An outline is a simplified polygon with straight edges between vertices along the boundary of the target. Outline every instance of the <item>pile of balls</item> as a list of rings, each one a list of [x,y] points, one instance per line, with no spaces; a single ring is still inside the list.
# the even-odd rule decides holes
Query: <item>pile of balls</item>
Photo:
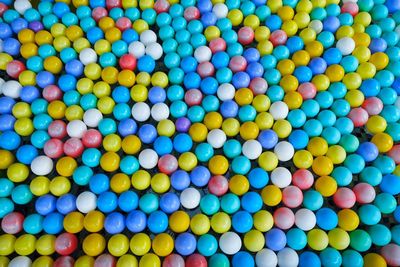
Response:
[[[44,0],[34,3],[24,0],[0,0],[0,267],[94,266],[141,267],[275,267],[341,267],[373,267],[400,266],[400,0]]]

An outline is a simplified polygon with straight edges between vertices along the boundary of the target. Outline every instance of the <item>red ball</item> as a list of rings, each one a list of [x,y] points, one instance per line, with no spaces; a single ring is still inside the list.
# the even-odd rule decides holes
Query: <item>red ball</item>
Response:
[[[6,69],[7,74],[11,77],[15,79],[17,79],[21,73],[22,72],[26,69],[25,64],[18,60],[13,60],[7,64]]]
[[[273,215],[275,225],[279,228],[283,230],[289,229],[294,225],[295,217],[295,216],[292,210],[286,207],[281,207],[276,210]]]
[[[254,95],[265,94],[268,88],[268,84],[266,80],[265,79],[260,77],[255,77],[250,83],[249,87],[253,92]]]
[[[158,14],[164,12],[168,12],[170,5],[168,1],[166,0],[157,0],[154,5],[153,7],[154,9],[157,13]]]
[[[245,58],[242,56],[235,56],[233,57],[232,57],[229,63],[229,67],[234,73],[237,72],[245,71],[247,66],[247,62]]]
[[[346,208],[348,209],[353,207],[356,201],[356,197],[353,191],[350,189],[346,187],[340,187],[335,193],[333,197],[334,203],[340,208]]]
[[[190,105],[188,106],[200,105],[203,98],[203,96],[200,90],[196,89],[190,89],[185,93],[185,97],[184,97],[186,104]]]
[[[75,158],[81,156],[84,150],[84,146],[79,138],[70,138],[65,142],[63,147],[64,153],[68,156]]]
[[[201,62],[197,67],[197,72],[200,76],[202,78],[209,77],[214,75],[215,69],[213,64],[209,62]]]
[[[101,7],[97,7],[92,10],[92,18],[97,22],[102,18],[108,15],[108,11],[105,8]]]
[[[213,176],[209,181],[208,185],[208,189],[210,193],[215,195],[217,196],[221,196],[223,195],[228,191],[229,187],[229,183],[227,179],[224,176],[220,175],[216,175],[218,176]]]
[[[196,253],[191,255],[186,259],[186,263],[185,266],[188,267],[206,267],[208,266],[207,261],[205,257],[199,254]]]
[[[132,70],[132,71],[136,69],[137,61],[137,60],[133,55],[129,54],[124,54],[119,60],[119,64],[121,68],[121,69],[125,69]]]
[[[211,49],[212,53],[216,53],[220,51],[225,51],[226,49],[226,43],[224,39],[220,37],[214,39],[209,42],[209,48]]]
[[[61,157],[64,153],[63,146],[64,145],[62,141],[54,138],[49,140],[45,143],[43,150],[46,156],[47,156],[54,159]]]
[[[393,146],[391,150],[388,152],[388,156],[392,158],[395,162],[396,164],[400,164],[400,145],[397,145]]]
[[[314,84],[310,82],[306,82],[301,84],[300,85],[297,90],[301,95],[304,100],[311,99],[315,97],[317,90]]]
[[[275,46],[284,45],[286,43],[287,39],[287,35],[285,31],[281,30],[275,30],[275,31],[271,33],[271,34],[269,39],[275,48]]]
[[[8,6],[6,4],[2,3],[0,3],[0,16],[4,16],[3,15],[6,10],[8,10]]]
[[[131,28],[132,24],[132,23],[129,18],[125,17],[122,17],[118,19],[115,24],[118,29],[122,31],[126,30],[127,29]]]
[[[183,257],[177,254],[171,254],[165,258],[163,262],[162,267],[185,267],[185,263]]]
[[[314,183],[314,179],[313,175],[309,170],[303,169],[299,169],[293,174],[292,179],[292,184],[296,186],[302,190],[306,190],[310,188],[313,184]]]
[[[58,139],[62,139],[67,136],[66,125],[66,124],[64,121],[60,120],[56,120],[52,122],[51,123],[48,128],[48,133],[50,136],[50,137]]]
[[[370,115],[379,115],[383,108],[383,105],[382,100],[376,97],[371,97],[366,99],[365,99],[362,105],[362,109],[363,107],[367,112]]]
[[[247,45],[252,43],[254,39],[254,32],[252,28],[247,26],[240,28],[238,32],[238,41],[243,45]]]
[[[188,21],[189,21],[201,18],[200,17],[200,12],[197,7],[193,6],[190,6],[186,8],[184,12],[184,18]]]
[[[178,167],[178,162],[175,156],[168,154],[161,156],[158,162],[158,167],[161,172],[166,174],[168,175],[176,171]]]
[[[109,254],[103,254],[99,256],[98,256],[95,261],[94,263],[94,267],[115,267],[116,265],[116,258]]]
[[[55,100],[59,100],[62,98],[63,94],[61,90],[58,86],[54,85],[49,85],[45,87],[42,92],[42,96],[49,102],[51,102]]]
[[[345,3],[344,3],[341,8],[341,13],[350,13],[353,17],[357,15],[359,11],[359,7],[358,7],[357,3],[349,2]]]
[[[83,145],[88,148],[95,148],[99,147],[102,143],[102,136],[100,132],[98,130],[94,129],[89,129],[83,134],[82,141]]]
[[[13,212],[8,214],[2,219],[1,223],[1,227],[4,232],[8,234],[16,234],[22,231],[23,227],[24,215],[18,212]]]
[[[62,256],[58,258],[57,259],[53,264],[53,267],[73,267],[75,262],[73,258],[70,256]]]
[[[353,191],[356,197],[356,201],[361,204],[365,204],[370,203],[373,201],[374,201],[376,194],[375,190],[370,184],[366,183],[359,183],[353,187]]]
[[[298,187],[294,186],[289,186],[285,188],[282,193],[282,200],[285,205],[286,206],[290,208],[294,208],[298,207],[302,204],[303,200],[303,196],[302,192]]]
[[[55,243],[55,249],[58,254],[65,256],[72,254],[77,248],[78,244],[78,240],[76,236],[74,234],[68,233],[63,233],[56,238]]]
[[[348,115],[348,117],[352,120],[355,127],[360,127],[366,124],[368,120],[369,117],[367,111],[360,107],[359,108],[355,108],[350,111]]]
[[[121,0],[106,0],[106,6],[108,10],[109,10],[116,7],[122,7],[122,5]]]

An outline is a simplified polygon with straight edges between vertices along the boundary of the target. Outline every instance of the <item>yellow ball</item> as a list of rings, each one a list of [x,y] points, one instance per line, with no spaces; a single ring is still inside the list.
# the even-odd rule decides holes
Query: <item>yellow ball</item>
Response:
[[[45,256],[52,255],[55,251],[55,243],[56,237],[53,235],[43,235],[37,240],[36,245],[36,251],[41,255],[47,255]]]
[[[295,15],[293,19],[296,23],[299,29],[305,29],[300,32],[300,36],[303,40],[305,44],[316,39],[316,34],[314,30],[307,28],[306,28],[310,22],[310,17],[308,13],[300,11]]]
[[[0,170],[4,170],[8,168],[14,161],[15,160],[14,156],[10,151],[6,150],[1,150],[0,148]]]
[[[385,133],[377,133],[372,137],[371,142],[375,144],[377,147],[379,152],[381,153],[385,153],[389,151],[393,147],[393,143],[394,145],[393,139],[389,134]]]
[[[107,247],[110,254],[116,257],[119,257],[125,255],[129,249],[129,240],[125,235],[121,234],[117,234],[110,237],[112,238],[109,239]]]
[[[317,57],[321,56],[324,50],[323,44],[318,41],[312,41],[308,43],[307,43],[305,47],[305,49],[309,54],[311,58]]]
[[[53,178],[50,183],[49,185],[49,189],[51,193],[55,196],[60,196],[69,193],[69,192],[71,188],[71,184],[68,178],[62,176],[58,176],[54,178]]]
[[[12,182],[16,182],[17,183],[25,181],[28,178],[29,174],[29,170],[27,166],[21,163],[14,163],[10,165],[7,170],[7,176]]]
[[[95,259],[93,257],[86,255],[82,255],[84,256],[80,256],[76,261],[74,266],[77,267],[89,267],[94,265]]]
[[[159,121],[157,125],[157,131],[160,136],[164,136],[171,137],[175,132],[175,126],[174,122],[168,119],[164,119],[164,120]]]
[[[63,118],[65,114],[66,106],[63,102],[59,100],[55,100],[55,101],[50,102],[48,106],[47,107],[48,114],[54,119],[61,119]]]
[[[37,32],[36,31],[35,38],[35,42],[40,46],[46,44],[52,44],[53,40],[53,37],[50,32],[49,32],[45,30],[41,30]]]
[[[127,174],[122,173],[118,173],[114,175],[113,176],[110,181],[110,186],[112,191],[119,194],[128,190],[130,190],[129,189],[131,185],[131,181]]]
[[[31,109],[29,104],[24,102],[18,102],[13,106],[12,111],[13,116],[17,119],[22,118],[31,117],[32,115]],[[55,101],[54,101],[50,103],[57,102]]]
[[[258,165],[262,168],[267,171],[271,171],[275,169],[277,167],[278,163],[278,159],[276,155],[273,152],[269,151],[265,151],[267,152],[263,152],[258,159]]]
[[[82,78],[78,80],[77,85],[77,91],[82,95],[83,95],[87,94],[92,93],[93,89],[94,83],[91,79],[86,78]]]
[[[4,234],[0,236],[0,254],[1,256],[5,256],[9,255],[13,253],[15,248],[16,237],[14,235],[8,234]]]
[[[90,42],[85,38],[81,37],[77,39],[73,42],[73,47],[75,50],[75,51],[79,53],[86,48],[90,48],[91,46]]]
[[[240,136],[245,140],[247,140],[256,139],[259,133],[259,129],[256,123],[249,121],[247,121],[240,126]]]
[[[257,42],[266,41],[268,40],[270,35],[270,31],[268,27],[264,26],[260,26],[255,29],[255,39]]]
[[[308,52],[304,50],[300,50],[298,51],[297,51],[293,54],[292,59],[296,67],[297,66],[307,66],[310,60],[310,56]]]
[[[312,82],[316,87],[318,92],[319,91],[325,91],[329,88],[330,82],[329,78],[325,75],[324,74],[320,74],[315,76],[314,76],[312,80]]]
[[[291,20],[292,19],[294,15],[294,11],[292,7],[288,6],[283,6],[279,8],[277,12],[278,15],[282,20],[283,21]]]
[[[277,13],[280,7],[281,8],[283,5],[282,0],[270,0],[272,1],[267,1],[267,5],[270,9],[272,13]]]
[[[111,27],[105,31],[105,39],[111,43],[115,43],[113,42],[120,40],[122,35],[121,30],[115,27]]]
[[[2,70],[6,70],[6,68],[9,62],[10,62],[14,59],[11,56],[5,53],[0,53],[0,69]]]
[[[248,179],[245,176],[241,175],[234,175],[229,181],[229,190],[236,195],[240,196],[244,194],[248,191],[250,186],[249,183]]]
[[[313,161],[313,157],[311,153],[309,151],[305,150],[298,150],[300,151],[296,151],[294,155],[293,160],[294,165],[298,168],[305,169],[307,169],[312,166]]]
[[[142,256],[144,255],[150,250],[151,246],[151,241],[148,235],[144,233],[138,233],[133,236],[130,241],[130,249],[132,253],[138,256]]]
[[[330,230],[328,234],[329,242],[330,246],[338,250],[343,250],[347,248],[349,246],[350,242],[350,238],[347,232],[340,228],[336,228],[331,230]]]
[[[74,41],[78,39],[79,38],[83,37],[83,32],[81,28],[79,26],[75,25],[71,25],[66,29],[66,33],[65,33],[67,37],[70,41]]]
[[[100,98],[97,103],[97,107],[102,114],[108,115],[112,113],[114,108],[115,104],[114,100],[110,97],[109,96],[105,96]]]
[[[195,123],[191,125],[188,132],[194,142],[198,142],[199,143],[205,141],[207,137],[208,131],[207,126],[202,123]],[[207,116],[209,113],[206,116],[207,119]],[[211,116],[213,115],[208,115]]]
[[[295,65],[293,61],[289,59],[284,59],[280,61],[279,61],[277,65],[277,69],[281,74],[281,75],[285,76],[293,73],[295,68]]]
[[[73,176],[72,175],[74,171],[77,167],[78,165],[75,159],[69,156],[66,156],[59,159],[56,165],[56,169],[59,175],[67,177]]]
[[[178,159],[178,165],[181,169],[186,171],[190,171],[196,167],[198,162],[197,159],[196,155],[191,152],[185,152],[181,154]]]
[[[104,226],[104,223],[105,217],[103,213],[99,211],[94,210],[92,211],[91,211],[85,215],[83,223],[85,229],[89,232],[98,232],[102,230]]]
[[[354,230],[357,229],[357,228],[359,224],[359,218],[356,212],[350,209],[343,209],[338,212],[338,226],[342,229],[349,232]]]
[[[133,155],[134,154],[138,153],[141,147],[141,142],[139,138],[135,135],[129,135],[123,138],[121,145],[123,151],[127,154]]]
[[[285,92],[294,91],[297,89],[299,84],[297,79],[295,76],[291,75],[284,75],[280,81],[280,86],[283,88]]]
[[[104,171],[111,172],[116,171],[119,167],[120,159],[119,155],[114,152],[107,152],[101,157],[100,161],[100,165],[101,167]]]
[[[355,41],[356,48],[360,46],[367,48],[369,46],[371,39],[369,35],[365,33],[355,33],[353,37],[354,43]],[[353,53],[354,55],[354,50]]]
[[[261,194],[264,204],[268,206],[276,206],[281,202],[282,198],[282,194],[281,189],[274,185],[269,185],[265,187],[262,189]]]
[[[146,101],[148,96],[148,92],[147,88],[144,85],[138,84],[134,86],[133,86],[130,92],[131,97],[133,101],[138,102],[142,102]]]
[[[324,8],[326,5],[326,0],[311,0],[312,4],[314,8],[317,7],[319,7]]]
[[[134,22],[132,26],[135,31],[140,34],[141,33],[144,31],[149,29],[149,26],[146,21],[142,20],[143,19],[139,19],[135,21]]]
[[[264,130],[269,129],[273,126],[274,121],[272,116],[270,113],[266,112],[260,112],[256,117],[255,121],[260,130]]]
[[[310,13],[313,7],[312,3],[310,2],[312,1],[306,0],[300,0],[297,5],[296,7],[296,11],[299,12],[303,12]]]
[[[115,24],[113,19],[107,16],[103,17],[98,21],[99,28],[100,27],[103,31],[105,31],[113,27],[114,27]]]
[[[32,267],[52,267],[54,263],[53,259],[51,257],[47,256],[40,256],[32,263]]]
[[[172,252],[174,248],[174,241],[170,235],[166,233],[162,233],[155,236],[152,243],[152,248],[156,255],[163,257],[167,256],[172,253]]]
[[[76,105],[72,105],[68,107],[65,112],[65,117],[68,121],[77,120],[81,120],[83,117],[84,112],[82,108],[80,106]]]
[[[209,42],[215,39],[220,37],[220,31],[218,27],[214,26],[208,26],[204,31],[204,36],[205,36],[207,41]]]
[[[302,98],[301,94],[295,91],[290,91],[286,93],[284,98],[283,100],[287,105],[290,110],[296,109],[300,108],[303,102],[303,98]]]
[[[338,145],[334,145],[330,147],[329,147],[327,152],[326,155],[326,156],[330,158],[333,164],[339,164],[343,163],[346,158],[346,152],[343,147],[342,147]]]
[[[15,252],[19,255],[26,256],[31,254],[34,253],[35,249],[36,241],[36,237],[30,234],[25,234],[18,237],[15,242],[14,245]]]
[[[220,113],[216,112],[213,111],[206,114],[203,121],[208,130],[217,129],[218,129],[221,127],[223,119],[222,115]]]
[[[158,173],[154,175],[151,180],[151,187],[153,191],[159,194],[162,194],[168,191],[170,187],[170,180],[168,176],[166,174],[162,173]]]
[[[168,76],[163,72],[159,71],[154,73],[151,78],[151,83],[153,86],[157,86],[162,88],[166,88],[168,85],[169,79],[168,81]]]
[[[325,175],[329,175],[333,170],[333,164],[329,157],[323,156],[319,156],[315,158],[312,165],[312,169],[317,175],[321,176]]]
[[[241,106],[247,105],[251,104],[251,103],[253,99],[253,93],[250,89],[246,88],[242,88],[238,90],[237,90],[235,94],[235,102],[236,102]]]
[[[111,46],[110,42],[104,39],[101,39],[97,41],[96,42],[94,45],[94,49],[98,55],[101,55],[107,52],[111,52]]]
[[[35,32],[30,29],[26,28],[21,30],[18,32],[18,39],[21,44],[30,43],[35,41]]]
[[[288,21],[284,21],[281,27],[281,28],[287,35],[289,37],[296,35],[297,31],[298,31],[298,27],[297,23],[293,20],[286,20]]]
[[[103,145],[103,147],[106,151],[117,152],[120,150],[121,146],[121,138],[119,135],[115,134],[109,134],[104,138],[102,143]]]
[[[146,86],[150,85],[151,79],[151,77],[149,73],[145,72],[141,72],[137,74],[136,80],[137,84],[140,84]]]
[[[125,69],[120,72],[119,71],[118,78],[118,83],[123,86],[128,87],[134,86],[136,77],[134,72],[130,70]]]
[[[139,267],[145,267],[149,266],[154,267],[159,267],[161,266],[161,262],[159,257],[156,255],[152,253],[148,253],[141,258],[139,262]]]
[[[259,27],[260,23],[260,19],[255,15],[251,14],[252,15],[249,15],[245,18],[243,23],[244,25],[245,26],[250,27],[254,30],[255,30]]]
[[[90,79],[93,80],[98,80],[101,76],[101,66],[96,63],[89,63],[89,64],[85,66],[84,71],[85,76]]]
[[[362,105],[365,99],[364,95],[361,91],[357,90],[351,90],[346,93],[345,98],[352,108],[359,107]]]
[[[224,212],[218,212],[213,215],[211,219],[211,228],[212,228],[214,232],[221,234],[227,232],[228,232],[231,227],[231,219],[229,215]]]
[[[226,173],[229,167],[229,163],[225,156],[219,155],[215,155],[217,156],[213,156],[209,161],[209,164],[208,164],[210,172],[215,175],[222,175]]]
[[[122,7],[125,9],[132,7],[137,7],[137,0],[122,0]]]
[[[116,267],[136,267],[138,266],[138,262],[135,256],[129,254],[125,254],[118,259]]]
[[[33,71],[27,70],[26,70],[22,72],[21,73],[19,76],[19,82],[20,82],[22,86],[27,86],[31,85],[32,86],[36,85],[36,75]]]
[[[52,37],[56,37],[65,35],[66,27],[64,24],[60,23],[57,23],[53,24],[53,25],[50,30],[52,35],[54,36]]]
[[[222,129],[227,136],[231,137],[235,136],[239,133],[240,129],[240,124],[238,120],[234,118],[227,118],[229,119],[225,119],[222,124]]]
[[[256,109],[257,112],[264,112],[268,110],[270,106],[271,102],[268,96],[267,96],[263,94],[261,95],[259,95],[255,96],[252,102],[252,106]],[[222,121],[222,116],[221,119]]]
[[[33,133],[34,129],[34,126],[32,120],[28,118],[19,118],[21,119],[17,119],[14,124],[14,129],[17,134],[21,136],[29,136]]]
[[[234,26],[239,26],[243,20],[243,13],[238,9],[233,9],[231,10],[230,10],[227,16],[227,17],[231,22],[233,27]]]
[[[385,53],[381,52],[377,52],[373,54],[372,54],[369,61],[371,63],[376,67],[376,70],[381,70],[385,68],[389,63],[389,58]]]
[[[320,251],[326,248],[328,245],[329,240],[327,235],[323,230],[319,229],[313,229],[307,233],[307,242],[308,244],[313,250]]]
[[[193,216],[190,222],[190,228],[193,233],[200,236],[205,234],[208,233],[211,226],[210,225],[210,221],[208,217],[206,215],[202,214],[195,214],[197,215]]]
[[[260,231],[256,230],[250,230],[250,231],[246,233],[243,240],[244,244],[244,245],[248,251],[254,252],[258,252],[259,251],[264,247],[265,243],[265,238],[263,234]]]
[[[83,240],[82,247],[84,253],[90,256],[97,256],[103,252],[106,246],[106,242],[103,236],[97,233],[93,233],[89,235]]]
[[[137,190],[143,190],[147,189],[150,185],[151,182],[151,178],[150,173],[144,170],[139,170],[133,174],[132,177],[132,186]]]
[[[357,23],[359,23],[366,27],[367,26],[369,26],[372,20],[371,16],[368,12],[362,11],[363,12],[359,12],[354,18],[354,22]]]
[[[353,37],[354,33],[354,29],[350,26],[346,25],[342,26],[336,31],[336,39],[338,40],[344,37]]]
[[[336,180],[329,176],[322,176],[318,178],[315,183],[315,188],[321,195],[325,197],[329,197],[333,195],[336,192],[337,188],[337,184]]]
[[[274,132],[275,131],[279,138],[287,138],[290,134],[292,131],[292,127],[290,123],[286,120],[278,120],[274,123],[273,128]]]
[[[0,267],[5,267],[9,266],[9,264],[10,260],[5,256],[0,256]]]
[[[254,226],[258,231],[265,232],[269,231],[273,226],[274,222],[273,217],[270,212],[269,212],[265,210],[260,210],[253,215],[253,222]]]
[[[268,40],[263,40],[258,43],[256,48],[260,53],[261,56],[270,55],[272,53],[273,49],[273,44]]]
[[[102,80],[108,84],[113,84],[117,83],[118,79],[119,72],[117,68],[110,66],[108,66],[102,70],[101,76]]]
[[[328,145],[325,139],[324,139],[320,137],[315,137],[311,138],[307,146],[307,150],[314,156],[322,156],[326,154],[328,150]]]
[[[338,82],[342,80],[344,76],[345,72],[343,67],[337,64],[332,64],[334,65],[331,65],[327,68],[325,73],[328,78],[329,78],[330,82]]]
[[[361,79],[370,79],[374,77],[376,73],[376,69],[375,65],[369,62],[364,62],[360,64],[357,69],[357,73],[360,75]]]
[[[63,51],[62,50],[71,46],[71,42],[70,41],[67,37],[61,35],[56,37],[55,37],[53,41],[53,45],[55,49],[59,52]]]
[[[387,264],[384,258],[380,255],[376,253],[368,253],[363,257],[364,263],[364,267],[386,267],[387,265]]]
[[[64,218],[63,225],[65,230],[70,233],[77,233],[81,231],[83,229],[84,225],[84,216],[82,213],[78,212],[70,212],[72,213],[68,213]]]
[[[26,43],[22,45],[21,45],[20,49],[20,53],[23,58],[27,59],[29,58],[37,55],[38,49],[37,45],[33,43]],[[12,59],[11,56],[3,58],[5,59],[9,59],[11,58],[8,62],[12,60]],[[4,64],[3,62],[2,66]]]
[[[366,127],[369,132],[373,134],[379,133],[385,131],[387,124],[386,120],[381,116],[377,115],[370,116],[366,124]]]
[[[186,212],[182,211],[177,211],[170,215],[169,220],[169,226],[172,231],[176,233],[180,233],[184,232],[189,228],[190,222],[190,218],[188,214]]]
[[[154,4],[154,1],[152,0],[139,0],[139,5],[140,9],[144,10],[149,8],[153,8]]]
[[[359,63],[364,63],[368,61],[369,60],[371,55],[371,51],[369,50],[367,46],[361,45],[357,47],[356,47],[352,53],[352,55],[356,57],[358,59]]]

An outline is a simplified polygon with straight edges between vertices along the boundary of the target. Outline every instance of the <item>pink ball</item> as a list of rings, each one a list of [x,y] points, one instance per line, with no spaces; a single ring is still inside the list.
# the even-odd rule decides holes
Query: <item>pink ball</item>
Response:
[[[294,186],[289,186],[285,188],[282,193],[282,200],[285,205],[290,208],[294,208],[299,207],[302,203],[303,199],[303,195],[301,190],[298,187]]]
[[[9,76],[15,79],[17,79],[21,73],[22,72],[27,69],[26,68],[25,66],[21,61],[17,60],[12,60],[14,61],[9,62],[6,67],[6,71]]]
[[[253,92],[254,95],[265,94],[268,88],[268,84],[266,80],[264,78],[256,77],[250,83],[249,87]]]
[[[178,167],[178,162],[175,156],[168,154],[161,156],[158,162],[158,167],[161,172],[166,174],[168,175],[176,171]]]
[[[209,62],[201,62],[197,67],[197,73],[203,78],[207,77],[212,76],[214,75],[215,69],[213,64]]]
[[[212,53],[215,53],[221,51],[225,51],[226,49],[226,43],[224,39],[219,37],[219,38],[214,39],[210,41],[209,46],[210,50],[211,48]]]
[[[296,186],[302,190],[306,190],[310,188],[313,184],[314,183],[314,179],[313,174],[309,171],[305,169],[299,169],[293,174],[292,179],[292,184]]]
[[[106,6],[108,10],[109,10],[116,7],[122,7],[122,5],[121,0],[106,0]]]
[[[379,98],[375,97],[372,97],[365,99],[362,105],[362,109],[363,107],[367,112],[370,115],[377,115],[381,112],[383,108],[383,104],[381,100]]]
[[[56,259],[53,264],[53,267],[73,267],[75,262],[73,258],[70,256],[61,256]]]
[[[83,134],[82,141],[83,145],[88,148],[96,148],[100,146],[102,142],[102,136],[100,132],[98,130],[94,129],[89,129]]]
[[[43,98],[47,100],[49,102],[56,100],[60,100],[61,99],[63,94],[61,90],[58,86],[54,85],[48,85],[43,89],[42,94]]]
[[[115,267],[116,265],[116,258],[109,254],[103,254],[99,256],[98,256],[95,261],[94,263],[94,267]]]
[[[245,71],[245,70],[247,66],[247,62],[245,58],[241,56],[236,56],[232,57],[229,63],[229,67],[234,73],[237,72]]]
[[[208,189],[210,193],[215,195],[217,196],[221,196],[225,194],[228,190],[229,189],[229,185],[228,181],[225,177],[221,175],[219,175],[211,177],[208,183]]]
[[[287,40],[287,35],[285,31],[281,30],[275,30],[275,31],[271,33],[269,40],[270,40],[274,47],[285,44]]]
[[[184,97],[186,104],[190,105],[188,106],[200,105],[203,98],[203,96],[200,90],[196,89],[190,89],[185,93],[185,97]]]
[[[201,18],[200,17],[200,12],[197,7],[193,6],[189,6],[191,7],[187,7],[184,12],[184,18],[188,21],[189,21]]]
[[[123,17],[119,18],[116,22],[116,26],[119,30],[123,31],[127,29],[131,28],[132,24],[129,18],[125,17]]]
[[[72,254],[77,248],[78,244],[78,239],[74,234],[68,233],[63,233],[57,237],[55,241],[55,249],[58,254],[65,256]]]
[[[185,266],[188,267],[207,267],[207,261],[205,257],[201,255],[196,253],[189,256],[186,260]]]
[[[289,229],[290,228],[294,225],[295,217],[295,216],[292,210],[286,207],[281,207],[276,210],[273,215],[275,225],[279,228],[283,230]]]
[[[153,7],[154,9],[157,13],[158,14],[163,12],[167,12],[169,9],[170,5],[168,1],[166,0],[157,0],[154,5]]]
[[[254,32],[252,28],[247,26],[240,28],[238,32],[238,41],[243,45],[247,45],[252,43],[254,39]]]
[[[315,97],[317,90],[314,84],[309,82],[305,82],[307,83],[301,83],[297,90],[301,95],[304,100],[311,99]]]
[[[84,150],[84,146],[79,138],[70,138],[65,142],[63,147],[64,153],[68,156],[75,158],[81,156]]]
[[[400,164],[400,145],[397,145],[393,146],[391,150],[388,152],[388,156],[392,158],[395,162],[396,164]]]
[[[359,10],[357,3],[349,2],[342,4],[341,11],[343,13],[350,13],[353,17],[358,14]]]
[[[353,207],[356,201],[356,197],[353,191],[350,189],[346,187],[340,187],[335,193],[333,197],[334,203],[340,208],[348,208],[348,209]]]
[[[6,10],[8,10],[8,6],[6,4],[2,3],[0,3],[0,16],[4,16],[3,15]]]
[[[16,234],[22,231],[23,227],[24,215],[18,212],[13,212],[8,214],[2,219],[1,223],[1,227],[4,232],[8,234]]]
[[[348,117],[352,120],[355,127],[360,127],[366,124],[368,120],[369,117],[367,111],[360,107],[359,108],[355,108],[350,111]]]
[[[63,145],[64,145],[62,141],[58,139],[53,139],[55,138],[48,140],[45,144],[43,150],[46,156],[47,156],[54,159],[61,157],[64,153],[63,149]]]
[[[185,263],[183,257],[177,254],[171,254],[165,258],[163,262],[162,267],[185,267]]]
[[[359,183],[353,187],[353,191],[356,197],[356,201],[359,203],[364,204],[370,203],[374,201],[376,194],[375,190],[374,189],[370,184],[366,183]]]
[[[56,120],[52,122],[51,123],[48,128],[48,133],[50,136],[50,137],[58,139],[62,139],[67,136],[66,125],[66,124],[64,121],[60,120]]]
[[[400,266],[400,246],[392,243],[385,246],[381,249],[381,255],[382,255],[389,266]]]
[[[97,22],[102,18],[108,15],[108,11],[105,8],[101,7],[97,7],[92,10],[92,15],[93,19]]]

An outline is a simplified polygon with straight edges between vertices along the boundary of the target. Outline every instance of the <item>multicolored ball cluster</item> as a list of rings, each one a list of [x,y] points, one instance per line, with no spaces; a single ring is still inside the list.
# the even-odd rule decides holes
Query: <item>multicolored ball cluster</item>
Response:
[[[373,267],[400,266],[400,0],[180,0],[43,0],[35,4],[25,0],[0,0],[0,178],[0,267],[94,266],[141,267],[275,267],[318,267]]]

